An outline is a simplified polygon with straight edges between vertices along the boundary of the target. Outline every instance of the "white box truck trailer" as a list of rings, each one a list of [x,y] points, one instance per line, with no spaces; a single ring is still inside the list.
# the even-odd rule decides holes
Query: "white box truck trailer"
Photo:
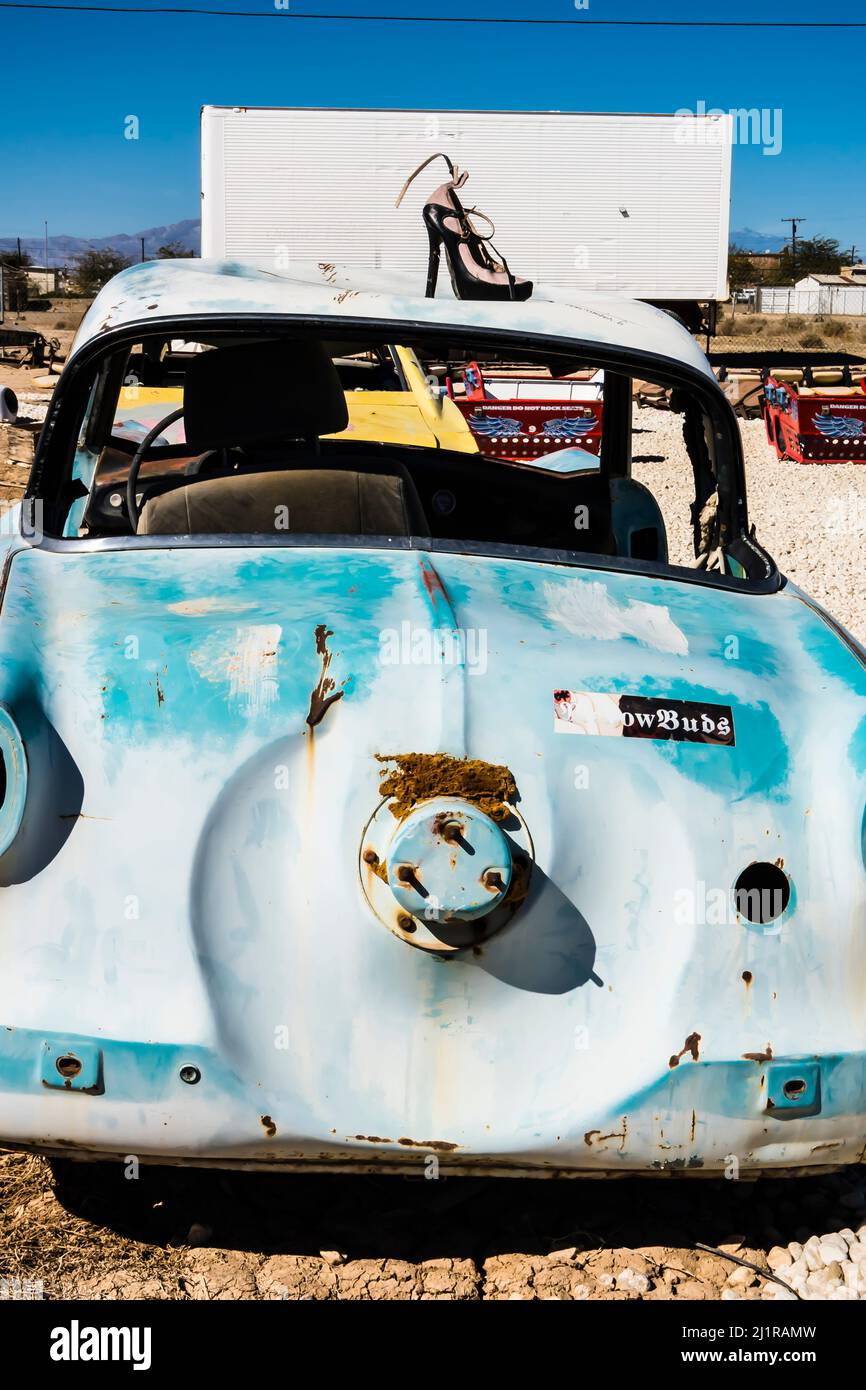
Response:
[[[560,295],[576,290],[612,291],[671,307],[689,317],[689,306],[713,305],[726,297],[732,128],[730,115],[654,115],[495,111],[442,111],[229,107],[205,106],[202,111],[202,256],[251,262],[272,269],[313,262],[344,263],[365,270],[409,274],[424,293],[428,244],[420,212],[427,193],[448,177],[444,162],[438,161],[416,179],[398,210],[393,204],[406,177],[429,155],[440,149],[471,176],[460,196],[465,206],[476,205],[496,221],[495,241],[514,272],[537,283],[538,291]],[[440,276],[440,292],[450,294],[447,276]]]

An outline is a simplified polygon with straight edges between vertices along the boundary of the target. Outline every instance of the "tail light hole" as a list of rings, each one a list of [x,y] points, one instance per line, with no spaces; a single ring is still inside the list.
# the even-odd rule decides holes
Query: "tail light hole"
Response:
[[[786,909],[790,901],[791,887],[788,877],[778,865],[767,862],[757,862],[748,866],[741,874],[735,883],[735,897],[736,909],[740,916],[753,923],[762,925],[777,919]]]

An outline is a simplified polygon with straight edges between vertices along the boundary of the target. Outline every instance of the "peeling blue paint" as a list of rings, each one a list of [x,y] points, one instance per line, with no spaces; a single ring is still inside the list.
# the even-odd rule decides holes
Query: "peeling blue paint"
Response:
[[[863,858],[866,670],[795,593],[737,594],[660,578],[455,554],[289,547],[101,551],[21,548],[10,565],[0,624],[0,697],[21,729],[31,767],[22,831],[0,862],[0,1139],[9,1144],[73,1144],[89,1152],[264,1161],[424,1160],[402,1137],[458,1145],[441,1161],[600,1172],[682,1165],[722,1171],[732,1153],[747,1170],[854,1161],[866,1145],[866,873]],[[442,960],[394,939],[366,905],[357,863],[365,827],[380,801],[378,753],[445,752],[506,764],[515,777],[535,860],[529,896],[512,923],[481,946]],[[735,747],[554,735],[552,694],[559,686],[730,704],[737,732]],[[462,666],[382,665],[382,633],[403,623],[485,630],[488,667],[482,680]],[[727,892],[752,860],[783,861],[793,889],[787,913],[764,928],[703,912],[699,888]],[[102,1049],[104,1093],[85,1095],[40,1084],[43,1045],[78,1039]],[[820,1068],[820,1109],[768,1113],[761,1054]],[[339,699],[311,729],[310,697],[322,670],[316,626],[323,625]],[[720,633],[739,635],[740,660],[725,660]],[[697,1033],[700,1060],[669,1061]],[[201,1071],[195,1086],[178,1079],[181,1066]]]

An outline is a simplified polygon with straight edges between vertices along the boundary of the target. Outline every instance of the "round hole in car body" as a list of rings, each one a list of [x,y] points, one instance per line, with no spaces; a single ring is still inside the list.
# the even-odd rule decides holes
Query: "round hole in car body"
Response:
[[[73,1054],[69,1053],[57,1057],[55,1064],[55,1068],[60,1076],[66,1081],[69,1082],[75,1079],[81,1074],[82,1068],[82,1063],[80,1059]]]
[[[755,861],[744,869],[734,884],[734,901],[737,914],[742,919],[755,926],[762,927],[774,922],[785,913],[791,901],[791,883],[780,864],[763,861]]]
[[[783,1092],[786,1098],[790,1100],[794,1100],[802,1096],[806,1089],[806,1081],[801,1078],[791,1078],[784,1083],[783,1088]]]

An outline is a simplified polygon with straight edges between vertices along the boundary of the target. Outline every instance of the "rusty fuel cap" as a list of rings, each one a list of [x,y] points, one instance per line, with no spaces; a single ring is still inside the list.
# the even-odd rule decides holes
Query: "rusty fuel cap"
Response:
[[[394,935],[415,947],[441,954],[478,946],[507,923],[526,898],[534,855],[530,835],[515,806],[498,803],[480,805],[467,796],[442,794],[424,797],[409,805],[392,795],[383,800],[369,821],[362,838],[359,867],[363,889],[370,907]]]
[[[406,912],[433,923],[466,922],[485,916],[502,902],[511,883],[512,857],[508,839],[499,826],[479,808],[459,798],[440,797],[416,807],[395,829],[387,853],[388,884],[395,899]]]

